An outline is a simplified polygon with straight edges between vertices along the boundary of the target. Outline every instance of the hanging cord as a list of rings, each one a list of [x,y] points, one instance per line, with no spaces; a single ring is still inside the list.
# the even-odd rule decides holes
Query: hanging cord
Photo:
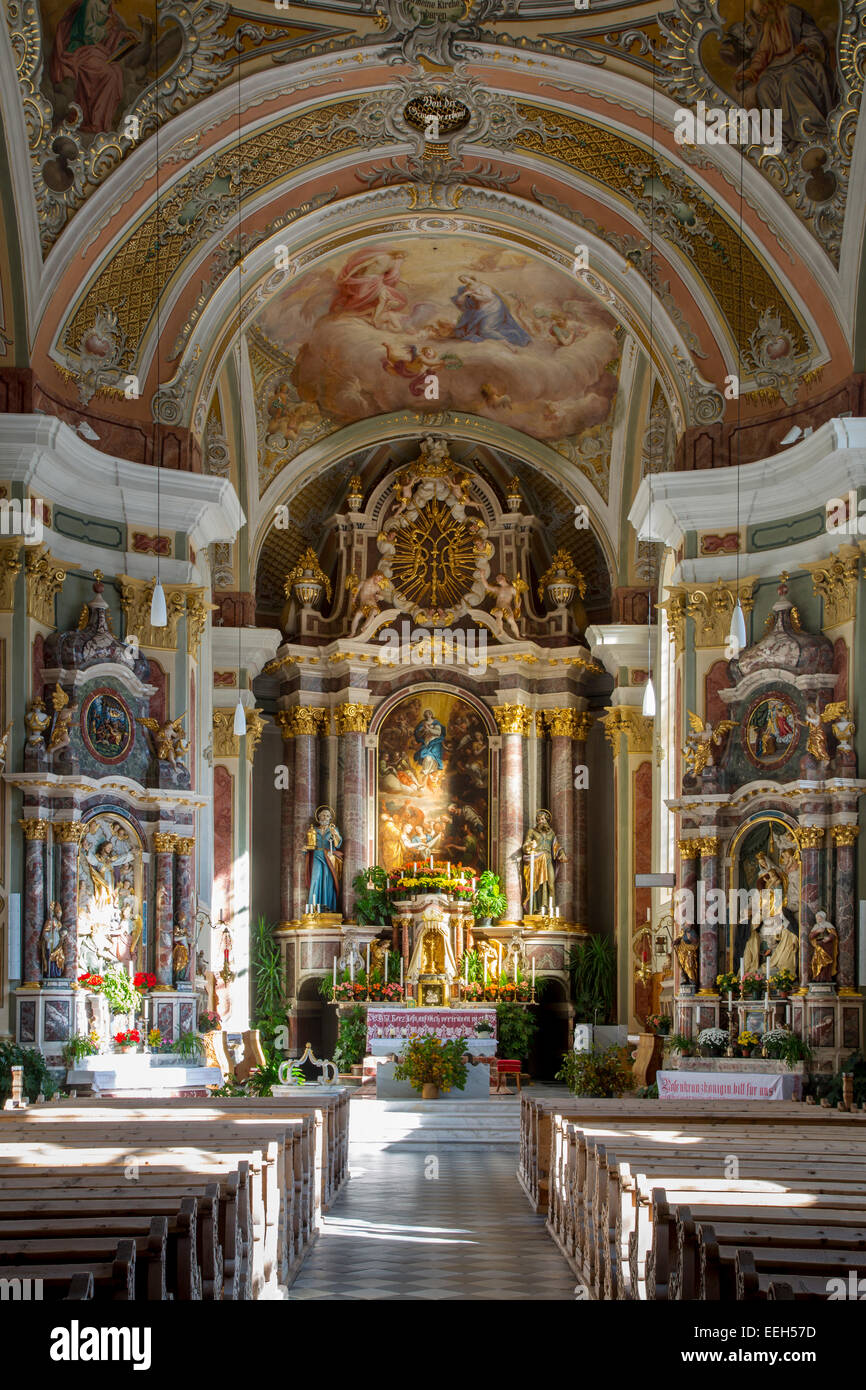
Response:
[[[156,358],[156,408],[154,414],[154,459],[157,470],[156,490],[157,496],[157,587],[160,581],[161,522],[160,497],[160,469],[161,463],[159,441],[159,395],[161,387],[161,365],[160,361],[162,284],[161,265],[161,213],[160,190],[160,117],[158,83],[159,79],[158,37],[159,17],[159,0],[154,0],[154,28],[153,41],[154,63],[155,111],[156,124],[155,135],[156,191],[156,275],[157,279],[155,352]]]
[[[739,148],[740,155],[739,208],[739,231],[738,254],[739,288],[736,342],[737,358],[737,412],[736,514],[737,538],[735,557],[735,607],[739,605],[740,515],[740,474],[742,441],[741,418],[742,392],[742,346],[744,311],[743,249],[744,199],[744,178],[745,150],[742,143]],[[739,97],[742,110],[745,87],[745,76],[741,69]],[[743,32],[746,24],[746,0],[743,0]]]

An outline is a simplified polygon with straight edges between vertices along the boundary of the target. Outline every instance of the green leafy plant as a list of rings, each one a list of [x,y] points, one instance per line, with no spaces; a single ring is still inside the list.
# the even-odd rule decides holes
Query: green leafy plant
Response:
[[[92,1031],[87,1034],[73,1034],[60,1051],[67,1068],[72,1068],[82,1057],[96,1055],[100,1052],[100,1040],[98,1034]]]
[[[191,1062],[199,1061],[202,1054],[202,1047],[200,1039],[197,1033],[190,1031],[180,1035],[171,1050],[174,1054]]]
[[[653,1082],[651,1085],[639,1087],[635,1093],[636,1097],[642,1099],[648,1099],[659,1100],[659,1091],[657,1082]]]
[[[134,987],[126,973],[117,969],[108,969],[101,975],[90,974],[79,977],[79,983],[94,992],[101,992],[107,1000],[110,1011],[113,1015],[124,1014],[137,1015],[141,1009],[142,1000],[140,992]]]
[[[765,1034],[762,1040],[764,1050],[769,1058],[784,1061],[789,1067],[800,1061],[811,1062],[813,1055],[811,1047],[802,1038],[786,1029],[772,1029]]]
[[[528,1008],[512,1002],[502,1002],[496,1006],[498,1045],[498,1052],[501,1058],[527,1060],[538,1026],[536,1019]]]
[[[333,1060],[341,1072],[346,1072],[354,1065],[361,1063],[366,1053],[366,1043],[367,1033],[366,1010],[359,1005],[350,1010],[340,1019],[337,1042],[334,1052]]]
[[[818,1100],[826,1099],[831,1106],[836,1106],[843,1098],[843,1076],[849,1074],[853,1076],[853,1103],[859,1105],[866,1105],[866,1059],[858,1050],[848,1056],[842,1063],[839,1071],[831,1075],[813,1073],[806,1077],[803,1090],[805,1095],[811,1096]]]
[[[286,1007],[282,961],[279,944],[275,936],[275,925],[262,915],[254,923],[251,935],[251,962],[255,993],[254,1002],[255,1020],[253,1026],[260,1031],[263,1050],[266,1056],[277,1053],[276,1034],[286,1026]]]
[[[696,1045],[695,1040],[687,1036],[680,1033],[672,1033],[667,1040],[667,1049],[671,1052],[679,1053],[684,1056],[689,1056],[694,1054]]]
[[[23,1066],[23,1087],[25,1096],[31,1101],[36,1101],[41,1093],[48,1099],[54,1094],[57,1088],[51,1077],[43,1054],[37,1048],[25,1048],[10,1042],[0,1042],[0,1107],[12,1093],[12,1066]]]
[[[620,1096],[631,1088],[632,1076],[630,1065],[625,1061],[619,1048],[612,1046],[606,1049],[583,1052],[570,1052],[564,1055],[562,1065],[555,1079],[564,1082],[573,1094],[584,1097],[613,1098]]]
[[[388,891],[388,875],[384,869],[377,865],[358,872],[351,883],[355,898],[355,912],[358,921],[365,925],[390,925],[391,909]]]
[[[500,877],[490,870],[484,870],[480,876],[475,892],[472,899],[475,920],[492,919],[501,917],[507,911],[507,899],[501,890]]]
[[[572,979],[577,1021],[595,1024],[605,1024],[613,1020],[616,979],[616,950],[614,945],[607,937],[592,936],[574,946],[569,953],[568,965]]]
[[[461,981],[466,980],[471,984],[483,985],[483,965],[478,951],[474,949],[470,951],[464,950],[459,965],[459,973]]]
[[[467,1072],[464,1059],[466,1043],[465,1037],[442,1042],[435,1034],[424,1036],[413,1036],[408,1039],[404,1052],[394,1067],[394,1080],[408,1080],[414,1090],[421,1091],[425,1084],[436,1085],[443,1094],[453,1088],[463,1090],[466,1082]]]

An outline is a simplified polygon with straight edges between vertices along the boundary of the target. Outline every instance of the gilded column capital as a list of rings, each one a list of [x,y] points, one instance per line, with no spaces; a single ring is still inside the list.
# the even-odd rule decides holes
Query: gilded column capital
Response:
[[[373,706],[356,703],[343,703],[335,707],[334,714],[336,731],[339,736],[348,733],[366,733],[373,715]]]
[[[30,840],[46,840],[47,836],[48,822],[45,818],[23,818],[18,822],[22,827],[25,839]]]
[[[667,586],[665,601],[659,605],[666,612],[670,636],[675,644],[676,657],[682,655],[685,643],[685,620],[688,615],[693,621],[696,648],[726,647],[732,614],[738,598],[745,615],[754,607],[754,596],[758,580],[755,576],[741,578],[738,585],[726,584],[720,579],[713,585],[691,583]]]
[[[567,707],[552,708],[539,712],[551,737],[565,737],[570,739],[575,736],[575,711]]]
[[[680,838],[677,842],[677,846],[681,857],[685,859],[690,859],[697,858],[700,853],[700,846],[701,842],[699,838]]]
[[[825,839],[825,828],[820,826],[798,826],[795,832],[798,843],[801,849],[815,849],[823,846]]]
[[[520,734],[527,736],[531,733],[533,726],[533,712],[527,707],[521,704],[514,703],[493,706],[491,711],[499,729],[500,734]]]
[[[39,546],[25,549],[25,575],[27,615],[43,625],[53,628],[55,624],[54,601],[66,578],[66,569],[56,564],[46,546]]]
[[[719,853],[720,843],[720,838],[717,836],[702,836],[696,841],[701,858],[710,858],[714,857]]]
[[[168,832],[155,832],[153,836],[153,848],[155,853],[160,854],[174,854],[175,848],[177,837],[174,833]]]
[[[837,847],[842,846],[853,846],[860,832],[860,828],[858,824],[844,824],[831,826],[831,835],[834,843]]]
[[[218,605],[206,601],[203,588],[194,588],[186,592],[187,650],[188,655],[197,658],[201,641],[211,613]]]
[[[595,715],[585,711],[581,712],[573,711],[573,738],[578,741],[585,741],[595,720]]]
[[[0,610],[9,611],[14,608],[15,582],[22,568],[22,563],[20,557],[21,541],[0,544]]]
[[[213,746],[213,756],[219,759],[231,759],[240,757],[240,736],[234,735],[234,707],[219,707],[212,710]],[[252,762],[265,724],[259,709],[245,707],[246,729],[246,752],[248,760]]]
[[[280,709],[275,712],[275,721],[280,730],[283,740],[287,741],[293,737],[294,733],[292,719],[292,711],[289,709]]]
[[[125,575],[117,576],[121,605],[125,619],[125,630],[127,638],[134,636],[138,639],[140,646],[165,650],[176,650],[178,645],[178,622],[187,613],[187,592],[182,586],[170,586],[165,589],[167,620],[165,627],[152,627],[150,621],[151,602],[156,579],[148,581]]]
[[[860,574],[860,550],[855,546],[844,545],[827,560],[816,562],[804,562],[803,568],[811,573],[814,594],[823,600],[824,610],[824,628],[833,627],[853,619],[855,615],[857,587]]]
[[[195,844],[195,838],[191,837],[175,836],[174,852],[178,855],[190,855],[194,852]]]
[[[304,706],[295,706],[288,712],[291,717],[292,736],[324,736],[329,732],[330,712],[326,706]]]
[[[626,740],[627,749],[630,754],[651,753],[653,741],[653,719],[643,715],[635,706],[610,706],[602,720],[605,730],[605,736],[611,744],[615,756],[619,754],[623,736]]]
[[[86,832],[86,827],[84,822],[78,820],[70,821],[54,822],[52,828],[54,840],[61,843],[71,843],[80,844]]]

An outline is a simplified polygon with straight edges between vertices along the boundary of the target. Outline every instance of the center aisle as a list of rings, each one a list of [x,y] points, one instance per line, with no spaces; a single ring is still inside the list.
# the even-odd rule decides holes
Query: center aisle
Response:
[[[351,1134],[363,1135],[361,1142],[350,1143],[350,1178],[324,1222],[322,1231],[289,1292],[289,1299],[574,1300],[575,1277],[545,1231],[543,1218],[532,1213],[516,1179],[517,1141],[485,1145],[475,1126],[473,1136],[442,1143],[439,1128],[421,1138],[433,1103],[405,1107],[400,1118],[416,1125],[412,1142],[401,1141],[389,1125],[378,1141],[371,1131],[369,1102],[353,1101]]]

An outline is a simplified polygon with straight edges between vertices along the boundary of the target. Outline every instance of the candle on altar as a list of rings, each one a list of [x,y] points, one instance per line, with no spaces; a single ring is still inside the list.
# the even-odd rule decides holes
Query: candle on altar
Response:
[[[400,967],[400,984],[401,992],[403,987],[404,973],[404,960],[401,954]]]
[[[451,876],[451,863],[449,860],[447,863],[447,877],[450,878]]]
[[[335,955],[333,962],[333,984],[336,988],[337,980],[337,959]]]
[[[500,942],[498,949],[498,975],[501,976],[502,970],[502,947]]]
[[[484,968],[484,985],[486,988],[487,982],[487,962],[485,957]]]
[[[468,957],[465,958],[464,965],[464,986],[468,988]]]
[[[367,945],[366,958],[366,973],[369,979],[370,969],[370,944],[368,941]]]
[[[434,868],[434,859],[432,854],[431,853],[430,860],[430,870],[432,871]]]
[[[740,978],[741,984],[744,979],[745,973],[745,960],[744,955],[741,958],[740,974]]]
[[[384,953],[384,984],[388,985],[388,959],[390,952],[388,948],[385,948]]]
[[[416,860],[413,864],[413,874],[417,875],[417,862]]]
[[[770,978],[770,959],[769,954],[765,959],[765,970],[766,980],[769,985]]]
[[[533,991],[535,986],[536,966],[535,959],[533,955],[532,964],[532,985]]]

